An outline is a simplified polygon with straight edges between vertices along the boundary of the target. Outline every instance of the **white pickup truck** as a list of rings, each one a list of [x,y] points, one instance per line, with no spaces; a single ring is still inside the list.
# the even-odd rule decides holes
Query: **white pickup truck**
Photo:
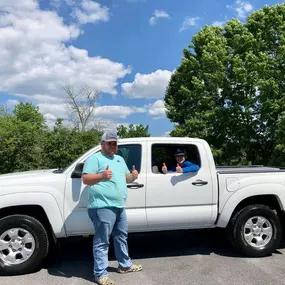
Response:
[[[217,168],[208,143],[202,139],[182,138],[135,138],[119,140],[118,154],[123,156],[130,170],[134,164],[139,172],[139,178],[133,183],[128,185],[128,198],[126,207],[130,232],[139,232],[224,227],[233,245],[237,247],[245,256],[261,257],[271,254],[279,245],[283,229],[283,214],[285,202],[285,173],[282,169],[256,166],[248,167],[223,167]],[[58,239],[73,236],[94,235],[93,226],[87,215],[87,190],[81,179],[81,175],[84,162],[91,154],[100,151],[100,144],[80,157],[69,166],[61,170],[40,170],[0,175],[0,273],[9,275],[30,273],[41,266],[51,247]],[[174,163],[173,154],[177,147],[183,148],[187,153],[187,159],[200,166],[200,171],[188,173],[162,173],[161,168],[164,161],[169,168]]]

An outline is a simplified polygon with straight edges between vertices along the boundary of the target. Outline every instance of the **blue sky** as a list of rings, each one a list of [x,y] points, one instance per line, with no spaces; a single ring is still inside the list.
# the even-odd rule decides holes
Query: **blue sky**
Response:
[[[265,0],[251,0],[247,1],[237,0],[201,0],[197,1],[189,0],[112,0],[39,0],[0,0],[0,11],[5,11],[0,18],[0,46],[4,47],[0,52],[0,103],[11,108],[20,101],[28,101],[37,104],[51,127],[56,117],[69,118],[65,104],[63,86],[65,82],[71,84],[76,88],[86,85],[101,92],[95,113],[96,117],[110,129],[119,124],[141,124],[148,125],[152,136],[163,136],[173,128],[173,124],[165,117],[163,100],[164,92],[172,72],[181,62],[182,50],[190,44],[192,37],[205,25],[222,25],[228,20],[235,18],[245,21],[248,14],[266,5],[274,5],[283,1]]]

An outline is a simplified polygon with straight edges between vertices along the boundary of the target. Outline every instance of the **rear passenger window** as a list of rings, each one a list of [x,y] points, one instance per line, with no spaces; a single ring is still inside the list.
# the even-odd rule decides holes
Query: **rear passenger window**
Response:
[[[196,145],[186,144],[153,144],[152,147],[152,165],[151,165],[153,174],[154,173],[162,173],[162,168],[164,162],[169,170],[170,169],[177,164],[174,155],[176,153],[177,149],[183,150],[186,154],[186,160],[191,161],[189,162],[199,165],[201,168],[201,162],[198,148]]]
[[[126,163],[129,170],[132,171],[133,165],[135,165],[137,171],[140,173],[141,167],[141,156],[142,148],[140,144],[132,144],[128,145],[119,145],[118,147],[118,151],[117,155],[119,155],[123,157]]]

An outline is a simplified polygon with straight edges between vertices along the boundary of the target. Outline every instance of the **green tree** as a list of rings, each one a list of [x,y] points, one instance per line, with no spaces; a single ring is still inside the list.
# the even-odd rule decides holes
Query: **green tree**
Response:
[[[32,170],[46,168],[64,168],[81,155],[98,144],[102,135],[102,131],[95,129],[80,131],[76,128],[65,127],[63,123],[63,119],[58,118],[52,130],[48,129],[43,115],[39,112],[39,108],[30,103],[20,103],[14,107],[14,110],[10,113],[3,107],[0,108],[0,173],[8,173],[18,171]]]
[[[43,115],[39,111],[37,107],[35,107],[28,103],[22,103],[15,106],[12,114],[4,113],[0,116],[0,173],[4,173],[11,172],[38,169],[44,166],[43,153],[43,133],[45,128]]]
[[[285,112],[283,112],[280,116],[278,121],[276,125],[276,144],[274,149],[273,154],[271,158],[271,164],[285,167]]]
[[[4,106],[0,106],[0,118],[5,117],[3,116],[7,115],[7,111],[5,107]]]
[[[121,125],[117,127],[117,133],[120,138],[125,138],[144,137],[150,137],[149,130],[148,132],[149,127],[148,124],[145,128],[141,123],[140,125],[136,125],[130,124],[128,127]]]
[[[14,109],[12,113],[14,114],[19,122],[25,122],[30,123],[41,128],[47,127],[45,125],[45,120],[42,114],[40,113],[39,108],[38,106],[35,106],[31,103],[24,103],[20,102],[22,103],[17,104]]]
[[[177,124],[170,136],[188,136],[204,138],[209,142],[213,150],[217,163],[222,164],[259,164],[274,163],[271,158],[276,146],[276,126],[280,115],[285,109],[284,99],[285,22],[285,4],[270,7],[266,6],[262,9],[252,13],[244,24],[235,19],[227,22],[224,28],[205,26],[198,34],[193,37],[191,45],[183,51],[183,60],[172,76],[165,97],[166,114],[170,120]]]
[[[63,126],[63,119],[57,119],[55,124],[53,130],[46,131],[45,136],[44,150],[45,156],[46,166],[49,168],[65,168],[73,161],[90,149],[99,143],[102,135],[102,132],[95,129],[84,131],[79,131],[75,128],[70,128]]]

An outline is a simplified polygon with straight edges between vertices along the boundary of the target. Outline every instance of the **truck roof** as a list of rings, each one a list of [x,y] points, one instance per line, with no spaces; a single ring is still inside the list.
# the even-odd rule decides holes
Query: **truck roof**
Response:
[[[145,142],[147,141],[165,143],[169,142],[173,142],[186,143],[191,141],[192,142],[200,142],[205,143],[205,140],[197,138],[187,137],[137,137],[135,138],[127,138],[119,139],[118,142],[139,142],[143,141]]]

